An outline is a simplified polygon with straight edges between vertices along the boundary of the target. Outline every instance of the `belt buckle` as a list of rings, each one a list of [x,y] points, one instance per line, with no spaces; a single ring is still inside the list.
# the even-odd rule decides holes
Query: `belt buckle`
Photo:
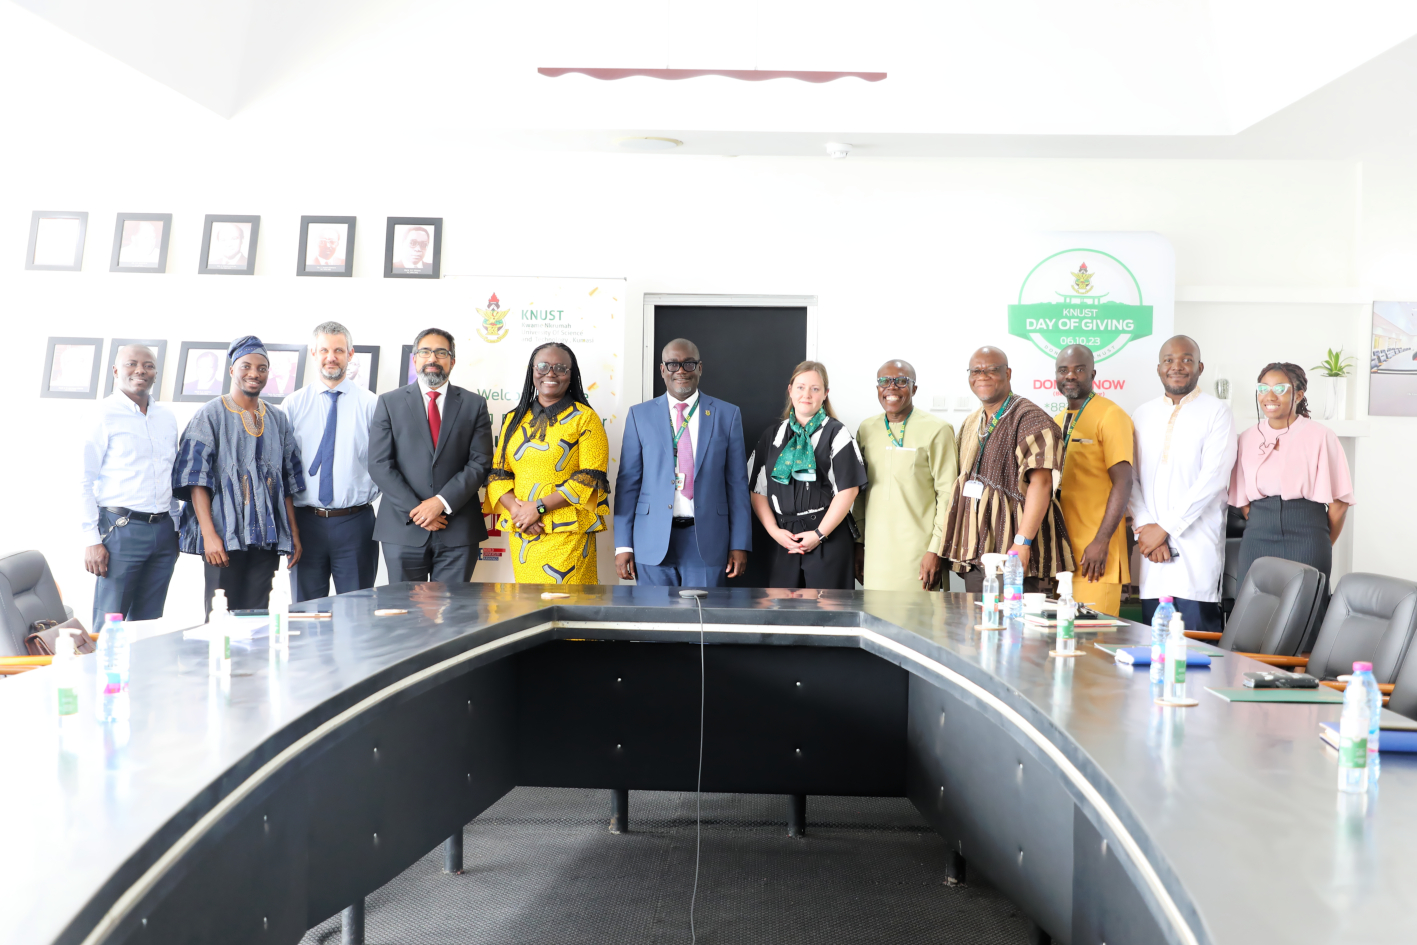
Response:
[[[123,527],[130,523],[130,516],[124,515],[115,520],[115,527]]]

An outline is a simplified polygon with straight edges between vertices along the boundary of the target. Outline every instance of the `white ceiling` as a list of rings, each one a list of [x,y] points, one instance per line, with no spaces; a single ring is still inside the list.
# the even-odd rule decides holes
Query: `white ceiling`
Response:
[[[1417,3],[1352,0],[1342,5],[1314,0],[1080,0],[1076,3],[957,0],[623,0],[595,5],[576,0],[495,4],[465,0],[225,0],[221,4],[194,0],[12,0],[63,30],[228,119],[310,108],[311,122],[332,126],[405,112],[435,116],[441,125],[520,147],[612,149],[625,134],[667,135],[685,140],[684,152],[724,154],[822,154],[826,140],[855,144],[854,157],[909,155],[1220,157],[1339,157],[1376,148],[1405,150],[1417,146]],[[576,74],[553,79],[535,73],[542,66],[885,70],[890,77],[876,84],[847,79],[819,86],[784,79],[755,84],[711,77],[673,83],[643,78],[604,82]]]

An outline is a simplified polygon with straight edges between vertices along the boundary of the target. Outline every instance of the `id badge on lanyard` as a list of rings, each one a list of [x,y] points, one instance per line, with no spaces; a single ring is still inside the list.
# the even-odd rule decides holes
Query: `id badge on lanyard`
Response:
[[[682,492],[686,479],[684,472],[676,472],[675,477],[675,492]]]
[[[982,498],[983,492],[983,482],[976,479],[972,479],[965,482],[963,488],[962,493],[964,497],[976,500]]]

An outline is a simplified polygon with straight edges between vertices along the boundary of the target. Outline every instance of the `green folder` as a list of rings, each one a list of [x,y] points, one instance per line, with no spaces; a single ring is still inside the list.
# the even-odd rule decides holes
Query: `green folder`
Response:
[[[1304,703],[1338,704],[1343,702],[1343,693],[1327,687],[1321,686],[1315,689],[1247,688],[1216,688],[1206,687],[1208,691],[1230,702]]]

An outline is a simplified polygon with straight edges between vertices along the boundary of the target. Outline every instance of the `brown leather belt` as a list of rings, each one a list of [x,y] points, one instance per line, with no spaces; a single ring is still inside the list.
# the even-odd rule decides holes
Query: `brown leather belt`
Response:
[[[334,518],[347,516],[359,513],[371,507],[369,504],[359,506],[339,509],[329,509],[313,507],[304,507],[309,511],[315,513],[318,517],[329,518]]]

